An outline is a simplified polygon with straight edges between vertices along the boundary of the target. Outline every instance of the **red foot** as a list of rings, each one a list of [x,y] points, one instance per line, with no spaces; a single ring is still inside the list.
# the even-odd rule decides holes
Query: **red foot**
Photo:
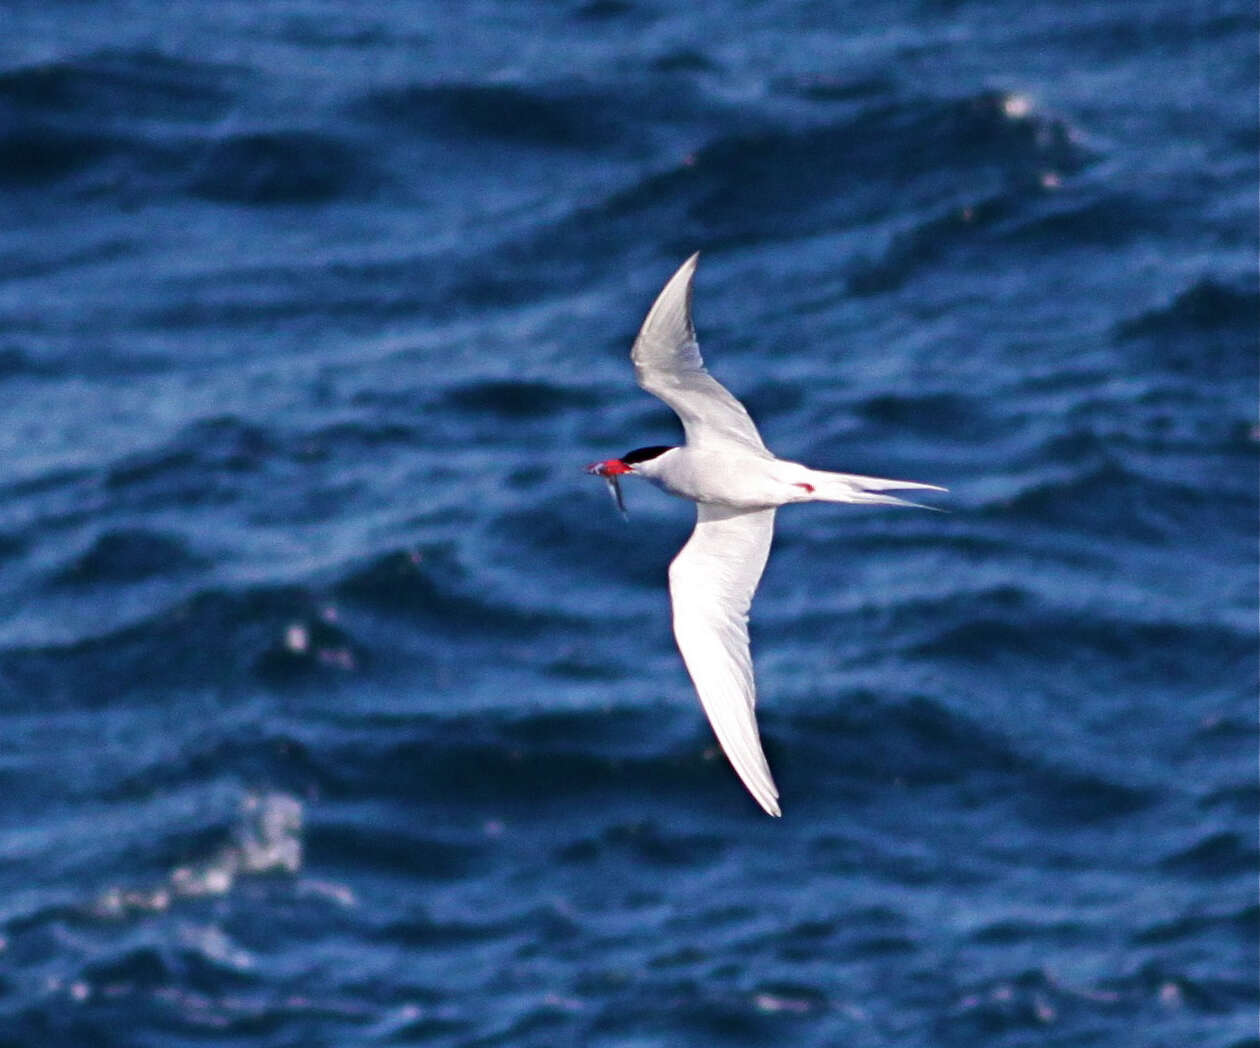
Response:
[[[808,493],[812,494],[815,490],[814,486],[808,483],[802,482],[798,482],[793,485],[804,489]]]

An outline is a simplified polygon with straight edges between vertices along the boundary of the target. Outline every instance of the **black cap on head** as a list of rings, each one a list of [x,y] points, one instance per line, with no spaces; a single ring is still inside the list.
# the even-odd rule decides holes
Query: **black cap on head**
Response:
[[[667,451],[672,450],[672,446],[647,446],[630,451],[621,457],[621,461],[627,465],[631,465],[652,459]]]

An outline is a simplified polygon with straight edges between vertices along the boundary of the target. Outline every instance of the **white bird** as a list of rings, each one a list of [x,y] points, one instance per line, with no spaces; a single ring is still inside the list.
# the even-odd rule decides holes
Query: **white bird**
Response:
[[[636,475],[697,504],[697,523],[692,535],[668,568],[675,638],[702,705],[721,746],[743,783],[766,812],[779,817],[778,793],[762,748],[754,712],[756,693],[747,626],[750,604],[764,569],[772,541],[776,509],[783,504],[814,501],[912,506],[916,504],[882,492],[895,489],[946,490],[934,485],[815,470],[774,456],[765,446],[748,412],[703,366],[691,315],[692,283],[699,253],[686,260],[657,296],[634,343],[631,356],[639,386],[674,409],[685,430],[684,446],[649,446],[591,465],[586,471],[604,477],[624,514],[618,477]]]

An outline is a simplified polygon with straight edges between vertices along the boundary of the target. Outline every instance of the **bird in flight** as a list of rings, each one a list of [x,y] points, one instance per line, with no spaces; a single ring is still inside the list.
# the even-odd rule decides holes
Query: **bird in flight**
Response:
[[[686,437],[683,446],[651,445],[588,466],[587,472],[604,478],[624,515],[619,479],[632,476],[643,477],[667,492],[697,503],[697,522],[692,535],[669,566],[669,581],[675,638],[706,715],[725,754],[749,791],[767,813],[779,817],[778,793],[762,748],[755,716],[756,692],[747,625],[749,608],[770,552],[776,509],[784,504],[815,501],[885,505],[916,506],[886,491],[908,489],[945,491],[935,485],[816,470],[775,456],[765,446],[745,407],[704,368],[691,315],[692,284],[699,254],[693,254],[668,281],[648,313],[630,352],[638,385],[667,404],[680,417]]]

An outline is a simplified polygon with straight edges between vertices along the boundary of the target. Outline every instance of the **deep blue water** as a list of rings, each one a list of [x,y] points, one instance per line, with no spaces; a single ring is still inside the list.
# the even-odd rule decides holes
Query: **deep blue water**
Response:
[[[17,0],[0,21],[0,1045],[885,1046],[1256,1046],[1257,984],[1257,18],[1253,4],[716,2],[224,3]],[[695,313],[711,370],[748,404],[772,449],[815,466],[946,484],[948,515],[820,505],[785,509],[753,617],[763,737],[783,795],[784,819],[765,818],[716,751],[669,634],[665,569],[693,522],[689,505],[631,484],[627,525],[583,464],[678,436],[673,415],[633,385],[628,346],[653,295],[692,250],[702,250]]]

